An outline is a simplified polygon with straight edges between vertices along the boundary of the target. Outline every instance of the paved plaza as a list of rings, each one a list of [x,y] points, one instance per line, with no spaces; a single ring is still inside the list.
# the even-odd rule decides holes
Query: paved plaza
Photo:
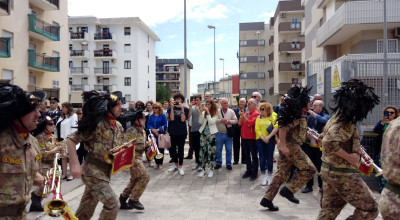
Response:
[[[224,165],[210,178],[206,176],[202,178],[198,177],[198,172],[191,169],[195,160],[184,160],[185,175],[181,176],[176,172],[172,173],[168,172],[170,156],[166,155],[164,161],[164,167],[161,171],[148,166],[148,171],[151,179],[146,190],[140,200],[145,207],[144,211],[133,210],[129,211],[123,210],[119,211],[117,219],[172,219],[176,220],[185,219],[254,219],[305,220],[316,219],[320,208],[319,204],[320,196],[316,183],[312,193],[304,194],[299,192],[295,195],[301,200],[299,205],[290,202],[278,194],[273,202],[281,209],[277,212],[271,212],[259,205],[259,203],[268,187],[260,185],[261,177],[252,182],[248,179],[243,180],[241,176],[245,173],[245,164],[233,165],[233,170],[229,171]],[[70,182],[64,182],[63,190],[64,198],[75,213],[84,190],[81,180],[77,179]],[[118,196],[128,183],[130,175],[127,170],[113,176],[111,181],[114,191]],[[37,219],[48,220],[55,219],[39,213],[28,213],[28,219]],[[354,208],[348,204],[337,219],[344,219],[352,213]],[[103,206],[99,203],[92,219],[97,219]],[[379,192],[373,192],[375,198],[379,199]],[[185,153],[189,147],[186,143]],[[377,219],[382,219],[380,214]]]

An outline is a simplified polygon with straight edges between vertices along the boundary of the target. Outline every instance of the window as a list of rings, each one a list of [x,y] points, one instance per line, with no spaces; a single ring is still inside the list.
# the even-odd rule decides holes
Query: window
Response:
[[[149,72],[149,64],[148,66],[148,74]]]
[[[55,57],[60,57],[60,56],[59,52],[55,51],[52,51],[52,56]]]
[[[125,61],[124,62],[124,69],[131,69],[131,61],[129,60],[130,61],[127,60]]]
[[[149,59],[149,50],[147,51],[148,53],[147,54]]]
[[[127,86],[131,86],[131,77],[125,77],[124,80],[124,85]]]
[[[125,44],[124,47],[124,52],[126,53],[130,53],[131,51],[131,44]]]
[[[103,50],[108,49],[109,49],[109,44],[104,44],[103,46]]]
[[[73,30],[73,28],[71,27],[69,27],[69,32],[72,32]]]
[[[247,45],[247,41],[240,41],[240,46],[246,46]]]
[[[57,80],[53,80],[53,88],[59,88],[59,81]]]
[[[69,80],[69,85],[72,85],[72,77],[70,77]]]
[[[36,85],[36,77],[34,76],[29,76],[29,85]]]
[[[87,77],[83,77],[82,79],[81,77],[81,84],[84,85],[88,85],[88,78]]]
[[[12,85],[13,83],[11,79],[15,78],[13,76],[13,70],[4,69],[2,70],[2,74],[1,78],[2,77],[1,79],[10,80],[11,80],[10,82]]]
[[[125,102],[130,102],[131,100],[131,95],[129,94],[125,94]]]
[[[131,28],[129,27],[124,27],[124,35],[131,35]]]
[[[388,39],[387,44],[387,53],[398,53],[398,40],[396,39]],[[384,51],[384,43],[383,39],[378,39],[377,42],[377,53],[383,53]]]
[[[7,37],[11,38],[10,43],[11,48],[13,48],[13,33],[5,30],[3,30],[2,33],[2,37]]]
[[[80,30],[84,32],[88,33],[88,27],[80,27]],[[78,28],[79,30],[79,27]]]
[[[73,62],[71,61],[69,61],[69,67],[72,68],[73,66]]]
[[[148,88],[150,88],[150,84],[148,80]]]
[[[148,44],[149,42],[149,34],[148,36]]]
[[[72,44],[69,44],[69,50],[72,50],[73,47]]]

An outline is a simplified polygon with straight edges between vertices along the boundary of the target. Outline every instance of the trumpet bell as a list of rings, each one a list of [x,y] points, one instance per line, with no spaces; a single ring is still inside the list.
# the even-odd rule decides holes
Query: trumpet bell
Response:
[[[156,159],[160,159],[163,158],[163,154],[159,153],[161,154],[157,154],[155,157]]]
[[[56,199],[57,200],[52,200],[47,203],[46,204],[44,208],[44,213],[49,216],[54,217],[59,217],[65,214],[68,210],[68,206],[66,202],[65,201]]]

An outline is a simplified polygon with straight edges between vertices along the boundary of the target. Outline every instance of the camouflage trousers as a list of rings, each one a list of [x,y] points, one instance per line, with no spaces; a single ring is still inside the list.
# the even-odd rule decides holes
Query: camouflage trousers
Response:
[[[109,182],[96,178],[82,175],[82,180],[86,186],[79,206],[75,214],[78,219],[90,219],[93,215],[97,205],[99,201],[104,205],[99,217],[99,220],[111,220],[116,219],[119,209],[119,202],[116,195],[113,191],[111,187]]]
[[[357,173],[346,175],[335,173],[322,168],[322,170],[320,174],[323,181],[323,192],[321,198],[321,209],[317,218],[319,220],[325,220],[336,219],[343,207],[348,203],[355,207],[354,213],[346,219],[350,220],[355,219],[371,220],[376,218],[378,214],[378,206],[376,201],[375,201],[369,188]]]
[[[282,154],[283,153],[279,150],[278,166],[277,172],[273,178],[271,183],[267,191],[263,197],[271,201],[273,200],[279,190],[280,186],[289,178],[290,172],[292,165],[297,166],[298,170],[294,175],[292,179],[285,186],[293,193],[295,193],[303,187],[312,177],[316,171],[315,167],[309,158],[299,147],[301,146],[291,147],[287,145],[290,150],[290,154],[288,157]]]
[[[379,202],[379,211],[380,211],[383,218],[383,219],[388,220],[392,220],[399,219],[400,213],[400,195],[393,192],[385,188],[384,188],[381,194],[381,196]]]
[[[129,183],[123,191],[122,194],[123,197],[129,197],[131,201],[132,200],[137,202],[145,190],[150,179],[149,175],[148,175],[145,167],[141,161],[139,162],[135,161],[134,165],[130,168],[131,177]]]
[[[52,166],[50,164],[46,164],[42,163],[40,167],[39,172],[41,175],[46,176],[47,172],[48,171],[50,170]],[[34,194],[43,198],[46,198],[47,196],[44,197],[43,195],[44,185],[46,184],[42,183],[34,192]]]
[[[26,209],[21,215],[17,216],[4,216],[0,217],[0,220],[27,220],[27,216]]]

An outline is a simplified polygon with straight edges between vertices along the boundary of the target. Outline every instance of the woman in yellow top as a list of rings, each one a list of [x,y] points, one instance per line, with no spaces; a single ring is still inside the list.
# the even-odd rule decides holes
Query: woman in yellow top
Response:
[[[278,130],[277,114],[273,111],[272,106],[269,102],[265,102],[260,104],[259,108],[260,116],[256,120],[255,124],[256,140],[256,144],[259,155],[260,167],[262,178],[261,185],[265,186],[270,184],[272,180],[273,164],[273,156],[275,148],[275,136]],[[266,175],[266,161],[268,166],[268,175]]]

